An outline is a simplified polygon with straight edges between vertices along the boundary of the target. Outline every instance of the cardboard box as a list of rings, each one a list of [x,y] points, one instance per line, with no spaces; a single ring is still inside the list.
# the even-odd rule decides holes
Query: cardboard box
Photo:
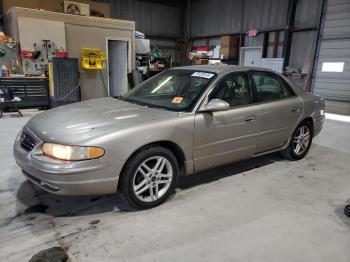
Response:
[[[194,59],[190,62],[192,62],[192,65],[207,65],[209,60],[206,58],[203,58],[199,59]]]
[[[149,66],[150,71],[154,71],[157,72],[161,71],[165,69],[165,67],[164,63],[163,63],[159,61],[154,62],[156,63],[151,63]]]
[[[201,59],[206,58],[206,59],[208,58],[207,54],[203,54],[191,52],[188,54],[188,59],[191,61],[195,59]]]
[[[239,36],[221,36],[221,46],[238,46],[239,44]]]
[[[90,14],[90,8],[89,4],[76,2],[70,1],[64,1],[64,12],[70,14],[80,15],[89,16]]]
[[[238,57],[239,50],[238,46],[221,46],[220,51],[220,58],[225,59],[237,59]]]

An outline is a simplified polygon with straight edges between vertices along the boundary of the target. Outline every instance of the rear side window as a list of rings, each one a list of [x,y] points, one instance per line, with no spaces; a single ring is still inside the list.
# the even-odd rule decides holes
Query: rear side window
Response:
[[[265,102],[277,100],[295,96],[295,95],[291,88],[281,79],[279,77],[269,73],[261,72],[253,72],[252,74],[253,80],[255,84],[257,92],[257,98],[258,102]]]

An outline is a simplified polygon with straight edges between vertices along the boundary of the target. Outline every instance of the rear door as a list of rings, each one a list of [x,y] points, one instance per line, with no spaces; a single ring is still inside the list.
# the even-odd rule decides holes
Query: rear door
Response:
[[[290,86],[279,76],[271,72],[259,71],[251,71],[250,75],[255,94],[255,103],[259,105],[260,109],[259,123],[260,133],[260,138],[257,147],[257,153],[259,153],[279,148],[283,146],[288,140],[293,128],[303,113],[303,104],[300,98],[296,96],[296,95]]]
[[[250,157],[255,153],[258,131],[257,121],[259,110],[259,105],[252,105],[252,92],[247,71],[242,73],[232,73],[225,76],[218,82],[208,96],[207,101],[214,99],[220,99],[225,101],[230,104],[231,109],[226,111],[207,113],[196,113],[195,119],[194,142],[194,165],[196,171]]]

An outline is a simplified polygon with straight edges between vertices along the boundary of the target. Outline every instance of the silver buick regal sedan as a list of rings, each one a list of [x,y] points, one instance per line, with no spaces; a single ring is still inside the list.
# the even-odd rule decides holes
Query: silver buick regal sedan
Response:
[[[284,77],[269,70],[232,66],[189,66],[168,70],[144,82],[123,96],[116,98],[101,98],[59,107],[40,114],[32,118],[19,133],[14,145],[14,156],[18,165],[22,168],[24,175],[34,184],[51,193],[66,195],[91,195],[121,192],[125,199],[132,207],[141,209],[153,207],[163,202],[174,190],[178,176],[190,174],[217,166],[277,151],[281,151],[287,159],[298,160],[304,157],[309,150],[312,140],[321,130],[324,120],[324,100],[317,96],[307,93],[295,86]]]

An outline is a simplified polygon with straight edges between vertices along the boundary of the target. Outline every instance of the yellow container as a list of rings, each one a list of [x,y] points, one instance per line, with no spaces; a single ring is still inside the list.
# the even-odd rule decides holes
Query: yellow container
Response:
[[[83,69],[90,70],[100,70],[105,68],[106,57],[106,53],[102,51],[99,49],[86,48],[82,48],[81,57],[81,64]]]

